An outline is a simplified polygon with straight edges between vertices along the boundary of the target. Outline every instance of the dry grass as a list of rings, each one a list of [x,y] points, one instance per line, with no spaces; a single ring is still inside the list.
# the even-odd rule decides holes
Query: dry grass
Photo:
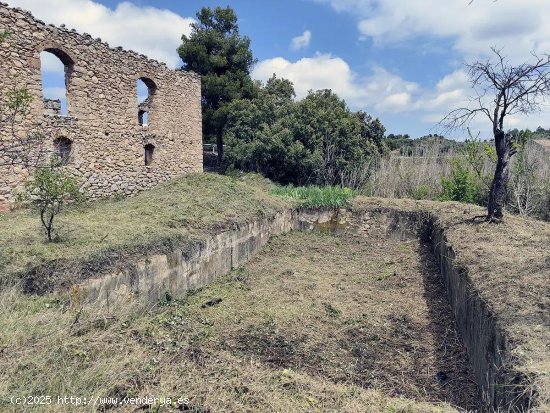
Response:
[[[423,211],[433,213],[445,228],[445,233],[456,254],[458,264],[467,268],[471,280],[481,299],[487,303],[498,323],[505,331],[511,345],[514,358],[514,367],[521,371],[535,374],[541,390],[540,403],[550,405],[550,293],[550,224],[533,219],[507,215],[502,224],[491,224],[473,219],[484,213],[483,209],[476,206],[452,202],[441,203],[428,201],[392,200],[377,198],[358,198],[355,205],[356,211],[384,208],[393,208],[404,211]]]
[[[451,167],[451,160],[458,155],[454,149],[442,156],[439,145],[433,145],[425,148],[424,156],[401,156],[393,153],[388,156],[376,160],[372,168],[372,172],[366,185],[366,191],[369,196],[389,198],[436,199],[441,195],[442,191],[441,177],[450,177]]]
[[[401,156],[394,153],[380,159],[373,160],[370,177],[363,191],[366,195],[375,197],[421,199],[439,200],[443,193],[442,178],[451,178],[452,162],[461,159],[466,168],[471,169],[471,165],[466,162],[462,152],[456,148],[452,148],[448,151],[443,153],[439,144],[433,144],[421,147],[423,156]],[[524,152],[520,152],[512,158],[506,206],[509,211],[525,216],[530,216],[545,220],[550,220],[550,151],[532,142],[527,144]],[[481,176],[485,177],[481,190],[485,193],[489,192],[489,187],[494,171],[494,163],[489,157],[485,157],[480,167]]]
[[[358,412],[449,413],[457,410],[439,402],[445,399],[466,403],[464,395],[475,391],[465,375],[462,349],[457,344],[446,304],[433,277],[437,272],[424,262],[423,251],[417,241],[397,242],[372,233],[370,238],[319,234],[292,233],[272,240],[263,253],[245,266],[181,301],[164,303],[146,309],[124,304],[108,312],[90,307],[78,314],[49,297],[23,296],[13,290],[4,292],[0,297],[0,329],[11,333],[0,336],[0,395],[36,394],[122,397],[144,395],[172,397],[189,397],[191,412]],[[27,411],[68,411],[66,406],[50,406]],[[18,411],[13,405],[3,404],[2,411]],[[437,382],[438,371],[448,374],[445,380]],[[115,411],[134,411],[136,407],[126,406]],[[89,406],[70,411],[96,411]],[[447,349],[447,357],[442,357],[442,345]],[[143,405],[143,411],[157,411]],[[403,399],[401,394],[418,400]],[[159,411],[177,411],[167,407]],[[429,405],[421,400],[438,402]]]
[[[417,242],[397,243],[377,235],[372,240],[299,233],[272,240],[265,253],[245,267],[179,302],[160,303],[147,309],[128,303],[106,310],[87,306],[80,314],[52,296],[23,295],[14,286],[0,291],[0,332],[0,376],[0,411],[14,412],[23,410],[6,402],[6,395],[107,396],[143,395],[190,398],[190,411],[203,412],[309,412],[313,411],[438,413],[458,411],[446,405],[425,403],[397,397],[403,395],[423,400],[453,400],[452,387],[440,386],[433,376],[442,369],[462,388],[469,387],[461,371],[459,346],[441,315],[449,313],[435,288],[434,273]],[[36,218],[21,212],[0,216],[0,267],[6,276],[30,267],[58,261],[81,261],[118,251],[130,257],[138,251],[179,246],[192,238],[230,226],[236,220],[248,220],[288,206],[290,201],[270,195],[271,184],[254,176],[239,180],[207,174],[188,177],[134,198],[100,203],[87,208],[70,211],[64,219],[66,238],[61,244],[45,244],[37,230]],[[472,218],[484,211],[479,207],[456,203],[358,198],[352,207],[356,212],[381,208],[434,212],[441,221],[461,263],[470,270],[470,277],[513,343],[518,369],[540,373],[539,386],[550,385],[550,254],[550,224],[511,216],[499,225],[473,222]],[[47,406],[24,411],[96,411],[96,407]],[[444,346],[452,357],[443,358],[437,346]],[[417,368],[420,362],[430,367],[429,371]],[[136,411],[127,406],[114,411]],[[142,411],[157,411],[144,405]],[[177,411],[166,406],[159,411]]]

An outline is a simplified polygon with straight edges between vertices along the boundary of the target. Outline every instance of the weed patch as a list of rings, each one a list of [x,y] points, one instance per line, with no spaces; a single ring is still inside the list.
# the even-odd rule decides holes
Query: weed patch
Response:
[[[272,194],[292,198],[298,200],[301,206],[308,208],[341,208],[350,205],[352,200],[356,195],[352,189],[346,188],[328,186],[324,187],[314,186],[295,187],[291,185],[287,186],[276,187],[272,190]]]

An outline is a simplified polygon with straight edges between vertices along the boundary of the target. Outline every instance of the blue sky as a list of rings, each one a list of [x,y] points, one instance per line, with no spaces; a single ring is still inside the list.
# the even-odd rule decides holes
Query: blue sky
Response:
[[[421,0],[249,0],[201,1],[135,0],[122,2],[114,0],[7,0],[9,4],[30,10],[38,18],[58,25],[62,23],[106,40],[113,46],[121,45],[166,62],[171,68],[181,65],[175,51],[182,33],[190,34],[189,25],[198,9],[204,6],[231,6],[237,12],[241,33],[251,38],[253,52],[258,61],[252,74],[254,78],[266,81],[274,72],[293,81],[299,99],[310,89],[330,88],[344,98],[352,109],[366,111],[381,119],[389,133],[407,133],[414,137],[436,132],[436,123],[448,110],[466,104],[471,92],[462,62],[488,58],[490,46],[500,47],[512,62],[520,62],[532,52],[550,52],[550,3],[546,0],[473,0]],[[45,93],[55,97],[62,93],[63,74],[54,66],[55,60],[45,58],[43,62]],[[550,127],[550,111],[543,107],[542,112],[529,117],[510,117],[509,127]],[[488,133],[487,120],[480,118],[472,122],[472,130],[481,131],[483,138]],[[462,132],[455,132],[454,137],[463,137]]]

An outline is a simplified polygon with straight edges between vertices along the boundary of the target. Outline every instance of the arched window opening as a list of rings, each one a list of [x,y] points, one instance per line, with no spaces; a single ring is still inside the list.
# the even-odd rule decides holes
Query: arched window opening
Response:
[[[54,152],[55,154],[63,164],[67,164],[70,160],[71,155],[72,151],[72,142],[69,138],[61,137],[54,140]]]
[[[42,88],[44,107],[44,114],[52,116],[68,116],[69,108],[69,104],[67,91],[74,64],[71,58],[65,53],[57,49],[45,49],[40,55],[42,83]]]
[[[143,126],[147,126],[148,124],[148,112],[145,110],[139,109],[138,114],[138,118],[139,124]]]
[[[153,97],[156,91],[156,84],[150,79],[143,77],[138,79],[137,84],[137,92],[138,114],[138,121],[140,125],[144,126],[148,126],[149,122],[149,114],[151,110],[153,101]]]
[[[155,147],[153,144],[146,144],[144,148],[145,150],[145,165],[148,166],[152,164]]]

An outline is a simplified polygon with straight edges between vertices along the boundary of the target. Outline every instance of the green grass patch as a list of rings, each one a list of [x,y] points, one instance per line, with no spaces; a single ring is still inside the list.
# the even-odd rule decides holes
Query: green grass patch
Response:
[[[300,201],[301,206],[308,208],[315,208],[326,207],[339,208],[349,206],[356,194],[352,189],[330,186],[321,187],[319,186],[309,186],[295,187],[291,185],[287,186],[282,186],[274,188],[271,192],[275,195],[289,197]]]
[[[27,210],[21,210],[0,215],[0,285],[29,275],[36,280],[56,279],[71,274],[75,278],[83,276],[86,271],[93,273],[101,272],[113,264],[129,258],[181,248],[194,240],[243,222],[274,214],[275,212],[291,205],[289,201],[269,194],[274,184],[258,175],[246,175],[238,179],[214,174],[203,173],[188,175],[171,181],[133,197],[111,199],[72,208],[58,216],[59,242],[48,243],[41,229],[38,214]]]

